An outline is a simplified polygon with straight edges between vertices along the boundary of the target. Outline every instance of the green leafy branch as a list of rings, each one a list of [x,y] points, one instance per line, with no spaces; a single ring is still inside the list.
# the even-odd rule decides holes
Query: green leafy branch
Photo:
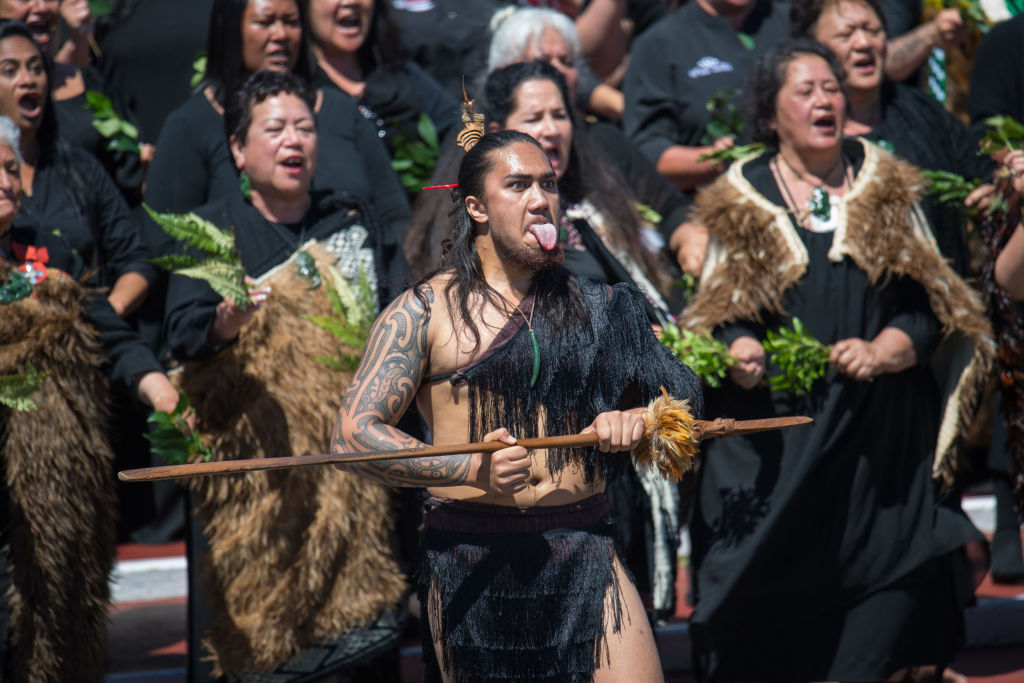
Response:
[[[987,33],[990,28],[989,21],[983,9],[979,0],[926,0],[925,6],[938,10],[954,8],[959,10],[962,18],[970,30],[975,29],[982,33]]]
[[[698,157],[698,162],[711,161],[715,162],[732,161],[761,154],[765,148],[764,143],[753,143],[746,145],[736,145],[723,149],[703,154]]]
[[[403,135],[396,135],[393,145],[394,152],[391,164],[406,191],[411,195],[418,194],[430,181],[440,153],[438,134],[432,120],[425,114],[421,114],[417,126],[418,139]]]
[[[657,225],[661,223],[663,219],[662,215],[649,205],[638,201],[633,201],[634,208],[636,209],[642,220],[653,225]]]
[[[214,454],[203,442],[198,433],[190,428],[185,419],[190,403],[185,393],[180,392],[179,400],[172,412],[154,411],[146,421],[154,427],[144,435],[151,445],[151,452],[161,457],[165,463],[172,465],[183,464],[197,460],[210,461],[214,459]]]
[[[138,130],[134,125],[120,117],[115,110],[111,101],[106,95],[96,91],[90,90],[85,92],[87,105],[93,114],[92,125],[102,136],[108,140],[107,149],[113,151],[125,151],[138,154],[140,150],[138,139],[139,135]]]
[[[23,412],[36,411],[38,406],[32,398],[49,374],[37,371],[35,367],[30,364],[25,373],[19,373],[0,376],[0,404],[16,411]]]
[[[88,4],[90,9],[90,13],[93,18],[98,18],[110,15],[113,11],[113,4],[112,0],[88,0]]]
[[[193,213],[183,215],[155,212],[147,205],[143,206],[152,219],[171,237],[192,247],[206,255],[202,260],[187,254],[172,254],[150,259],[153,263],[173,273],[206,281],[214,291],[223,297],[231,300],[242,309],[248,308],[248,289],[245,283],[245,272],[232,232],[222,230]]]
[[[981,154],[992,154],[1004,150],[1015,150],[1024,148],[1024,126],[1012,117],[1008,116],[994,116],[984,120],[988,128],[980,143]]]
[[[705,381],[709,387],[718,388],[727,375],[729,368],[736,363],[725,344],[715,339],[708,332],[698,333],[671,325],[661,330],[660,341],[671,350],[675,357],[688,366]]]
[[[350,372],[357,368],[362,356],[376,312],[376,297],[371,284],[364,271],[360,270],[358,279],[353,287],[335,268],[328,269],[331,281],[325,283],[333,315],[323,316],[306,316],[312,323],[334,335],[339,341],[339,349],[336,355],[317,357],[316,361],[335,371],[342,372]]]
[[[718,89],[708,100],[705,105],[705,109],[710,115],[710,121],[706,124],[705,133],[700,142],[706,145],[711,144],[717,139],[727,137],[736,137],[743,131],[744,127],[743,117],[739,109],[732,100],[740,93],[739,89]]]
[[[815,381],[826,374],[832,346],[823,344],[808,334],[799,318],[793,318],[792,328],[781,327],[777,332],[769,330],[766,338],[762,343],[768,355],[768,362],[780,368],[781,374],[767,377],[770,389],[804,395],[810,391]]]
[[[922,170],[922,174],[929,184],[926,194],[936,197],[937,202],[948,204],[969,215],[975,215],[978,211],[972,207],[966,207],[965,202],[966,198],[977,188],[982,185],[982,180],[977,178],[969,180],[960,175],[951,172],[931,170]]]
[[[207,58],[205,50],[202,50],[197,53],[192,65],[193,69],[193,73],[190,79],[190,87],[195,88],[205,77],[207,65]]]

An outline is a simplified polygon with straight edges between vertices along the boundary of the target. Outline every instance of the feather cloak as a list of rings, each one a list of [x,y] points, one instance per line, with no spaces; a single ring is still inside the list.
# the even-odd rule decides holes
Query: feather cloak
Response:
[[[212,550],[201,560],[200,582],[213,614],[207,644],[213,654],[216,674],[233,676],[272,669],[299,651],[371,622],[398,604],[407,587],[391,548],[392,516],[389,492],[382,485],[328,466],[188,480],[197,500],[197,511]],[[336,338],[307,320],[304,316],[332,314],[325,288],[311,289],[309,281],[299,275],[291,258],[258,281],[273,286],[272,296],[239,335],[237,342],[209,359],[188,363],[178,378],[197,413],[200,433],[219,459],[275,457],[328,451],[339,404],[351,375],[331,371],[313,359],[337,352]],[[316,245],[308,247],[322,273],[333,260]]]
[[[55,270],[33,288],[32,296],[0,307],[0,374],[23,373],[30,364],[48,376],[34,396],[38,410],[21,412],[0,408],[0,439],[9,509],[4,510],[8,543],[4,549],[11,569],[11,589],[6,598],[11,606],[10,639],[6,672],[7,680],[35,682],[102,681],[106,664],[110,574],[115,554],[117,512],[113,473],[113,456],[107,437],[108,387],[101,369],[103,353],[95,331],[81,316],[84,288]],[[12,266],[1,264],[0,279],[5,279]]]
[[[838,218],[828,258],[835,263],[847,257],[866,273],[871,284],[882,285],[892,277],[907,276],[924,287],[932,311],[942,327],[945,338],[933,361],[944,396],[941,421],[932,474],[948,485],[962,466],[963,437],[973,419],[993,366],[995,347],[980,296],[959,278],[938,252],[918,205],[925,182],[916,168],[861,138],[865,161],[851,188],[836,207]],[[786,210],[766,200],[742,175],[746,160],[734,163],[723,178],[697,195],[698,210],[711,235],[698,293],[683,314],[684,325],[692,329],[710,328],[745,319],[762,321],[761,312],[783,313],[783,294],[800,280],[808,265],[808,254]]]

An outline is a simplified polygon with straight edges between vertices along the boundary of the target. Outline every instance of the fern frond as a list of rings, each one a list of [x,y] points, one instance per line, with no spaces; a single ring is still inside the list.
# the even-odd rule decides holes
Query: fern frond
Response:
[[[40,387],[49,374],[37,371],[35,367],[30,364],[26,372],[0,376],[0,404],[20,412],[36,411],[37,406],[32,397]]]
[[[215,261],[207,260],[197,265],[174,270],[175,274],[202,280],[208,283],[215,292],[224,298],[230,299],[242,309],[247,309],[249,293],[244,280],[245,273],[239,266]]]
[[[234,262],[240,259],[237,249],[233,232],[219,229],[212,223],[192,213],[186,214],[158,213],[144,203],[143,206],[152,219],[171,237],[178,241],[183,242],[202,252],[206,255],[223,261]]]

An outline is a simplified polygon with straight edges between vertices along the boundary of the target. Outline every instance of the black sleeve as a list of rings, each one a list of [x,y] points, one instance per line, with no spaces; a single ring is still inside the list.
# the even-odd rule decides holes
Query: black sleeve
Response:
[[[416,96],[420,104],[421,110],[428,115],[437,130],[439,140],[443,140],[451,131],[455,130],[461,119],[461,104],[429,74],[414,62],[410,61],[404,64],[411,76],[416,92]]]
[[[885,326],[899,329],[908,335],[912,341],[919,365],[925,364],[937,347],[941,339],[942,332],[940,324],[932,311],[925,290],[918,284],[905,278],[896,284],[902,287],[903,291],[900,309]]]
[[[676,64],[666,60],[660,40],[653,40],[656,36],[647,34],[635,42],[623,86],[625,105],[623,120],[623,129],[652,164],[656,164],[663,152],[685,137],[679,128],[677,112],[675,111],[673,82],[675,78]]]
[[[96,292],[88,293],[83,303],[83,316],[96,330],[104,350],[104,355],[111,363],[104,368],[111,381],[118,389],[133,395],[135,379],[149,372],[162,372],[163,369],[150,349],[146,346],[138,332],[129,326],[127,322],[118,316],[103,295]]]
[[[922,0],[879,0],[886,24],[887,34],[891,39],[901,36],[915,28],[921,23],[922,13]]]
[[[210,170],[197,143],[204,137],[203,132],[195,130],[188,116],[188,109],[180,108],[170,114],[162,127],[157,143],[155,155],[148,172],[146,202],[155,211],[183,213],[206,203],[210,181]]]
[[[156,269],[147,261],[149,253],[145,246],[140,228],[124,198],[110,177],[98,162],[84,151],[76,150],[75,159],[88,182],[93,200],[93,219],[99,238],[100,261],[105,269],[108,281],[113,282],[126,272],[137,272],[150,282],[156,277]]]
[[[985,119],[999,115],[1010,115],[1019,120],[1024,119],[1024,44],[1024,15],[996,25],[983,39],[975,56],[970,79],[970,89],[968,97],[968,107],[970,114],[972,139],[979,140],[985,133]]]
[[[215,318],[215,311],[222,298],[204,281],[175,274],[169,275],[164,323],[164,331],[167,347],[176,359],[184,361],[211,355],[224,348],[225,344],[213,344],[209,339],[209,333]]]
[[[662,216],[662,220],[658,227],[666,243],[677,226],[686,220],[692,205],[690,198],[673,186],[621,131],[611,124],[599,123],[587,129],[594,141],[618,168],[628,183],[638,201],[649,206]]]
[[[356,123],[357,128],[355,142],[359,160],[365,171],[373,193],[372,200],[378,232],[375,236],[378,251],[379,285],[378,292],[382,307],[403,291],[410,276],[410,269],[402,251],[402,247],[411,213],[405,192],[391,166],[385,145],[381,141],[373,124],[359,116]]]

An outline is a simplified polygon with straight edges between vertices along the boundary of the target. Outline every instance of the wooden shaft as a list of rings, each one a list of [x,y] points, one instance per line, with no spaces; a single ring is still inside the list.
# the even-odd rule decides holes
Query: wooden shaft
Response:
[[[130,482],[150,481],[208,475],[350,463],[438,456],[497,451],[510,446],[500,440],[470,443],[430,446],[375,453],[351,452],[282,457],[232,460],[171,465],[125,470],[118,473],[119,480]],[[702,439],[733,436],[809,423],[813,420],[808,417],[784,417],[743,421],[727,420],[695,421],[695,433]],[[595,433],[518,439],[517,445],[530,449],[566,448],[595,446],[600,441]]]

